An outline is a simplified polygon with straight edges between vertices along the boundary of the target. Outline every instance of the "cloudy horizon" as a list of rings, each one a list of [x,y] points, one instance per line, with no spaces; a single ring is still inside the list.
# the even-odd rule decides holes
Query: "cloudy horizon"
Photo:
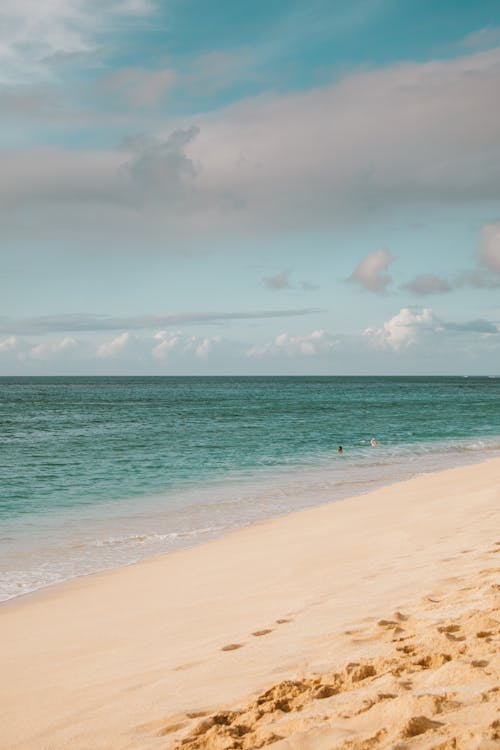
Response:
[[[0,375],[73,374],[469,374],[500,375],[500,8],[494,2],[429,4],[410,0],[403,9],[391,0],[355,0],[338,2],[291,0],[234,5],[224,0],[64,0],[4,0],[0,9],[0,111],[2,115],[0,188],[1,250]]]

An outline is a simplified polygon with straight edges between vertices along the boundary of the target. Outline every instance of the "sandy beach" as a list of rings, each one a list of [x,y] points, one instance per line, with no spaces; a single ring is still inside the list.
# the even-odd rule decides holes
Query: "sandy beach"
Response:
[[[299,748],[319,750],[363,750],[367,748],[491,750],[500,746],[500,458],[482,463],[418,477],[368,494],[249,527],[205,545],[47,589],[0,606],[0,701],[1,747],[28,750],[111,750],[169,748]]]

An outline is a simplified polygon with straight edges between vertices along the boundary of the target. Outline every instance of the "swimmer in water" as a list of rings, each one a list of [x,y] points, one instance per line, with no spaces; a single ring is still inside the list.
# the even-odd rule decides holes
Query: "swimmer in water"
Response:
[[[372,447],[376,447],[378,444],[376,440],[372,437],[370,441],[370,443]]]
[[[343,449],[341,445],[339,446],[338,447],[337,452],[339,453],[343,453]]]

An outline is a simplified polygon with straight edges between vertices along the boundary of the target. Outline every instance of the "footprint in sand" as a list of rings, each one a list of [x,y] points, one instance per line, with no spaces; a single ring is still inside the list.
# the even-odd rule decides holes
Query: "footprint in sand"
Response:
[[[193,662],[185,663],[173,668],[173,671],[183,671],[191,669],[197,666],[203,662],[201,661],[195,661]]]
[[[279,618],[281,619],[277,619],[276,622],[278,624],[284,624],[292,622],[294,620],[283,618]]]
[[[404,646],[396,647],[396,650],[407,655],[413,655],[415,654],[417,650],[415,646],[410,645],[406,645]]]
[[[460,630],[460,626],[456,624],[451,624],[449,625],[440,626],[436,629],[441,633],[455,633],[459,631]]]
[[[236,650],[243,647],[245,645],[243,644],[236,643],[232,643],[225,646],[220,649],[222,651],[231,651]]]
[[[489,662],[486,660],[474,660],[470,662],[472,666],[478,668],[484,668],[488,666]]]
[[[420,735],[430,730],[439,728],[444,725],[443,722],[435,721],[428,718],[426,716],[420,715],[411,718],[406,724],[402,733],[403,737],[410,738]]]
[[[415,666],[419,666],[423,669],[436,669],[440,667],[444,664],[452,660],[452,656],[450,654],[442,653],[432,653],[424,655],[414,663]]]
[[[489,689],[481,693],[481,701],[484,702],[488,702],[495,699],[496,695],[500,689],[500,688],[495,686],[495,687]]]
[[[400,622],[393,620],[386,619],[382,619],[377,622],[377,626],[384,628],[388,630],[392,630],[394,634],[400,634],[404,632],[404,628],[401,627]]]
[[[394,614],[394,619],[398,620],[400,622],[407,621],[409,618],[409,616],[405,614],[398,610]]]
[[[476,633],[476,637],[482,639],[490,639],[491,635],[492,637],[492,632],[490,631],[484,630]]]
[[[271,630],[273,629],[261,629],[263,630],[259,630],[252,632],[252,636],[256,636],[257,637],[266,635],[274,631]]]
[[[412,690],[413,686],[413,684],[411,680],[401,680],[399,683],[403,690],[408,691]]]
[[[440,626],[436,629],[441,633],[444,634],[449,640],[458,642],[462,642],[466,640],[464,635],[455,635],[456,633],[460,633],[460,627],[454,623],[449,625]]]

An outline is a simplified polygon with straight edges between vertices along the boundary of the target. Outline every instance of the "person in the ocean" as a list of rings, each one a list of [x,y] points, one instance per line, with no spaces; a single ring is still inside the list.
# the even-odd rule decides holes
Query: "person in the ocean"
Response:
[[[340,445],[339,444],[337,451],[339,453],[343,453],[343,447]]]
[[[370,443],[372,447],[376,447],[378,444],[374,437],[372,437],[370,441]]]

